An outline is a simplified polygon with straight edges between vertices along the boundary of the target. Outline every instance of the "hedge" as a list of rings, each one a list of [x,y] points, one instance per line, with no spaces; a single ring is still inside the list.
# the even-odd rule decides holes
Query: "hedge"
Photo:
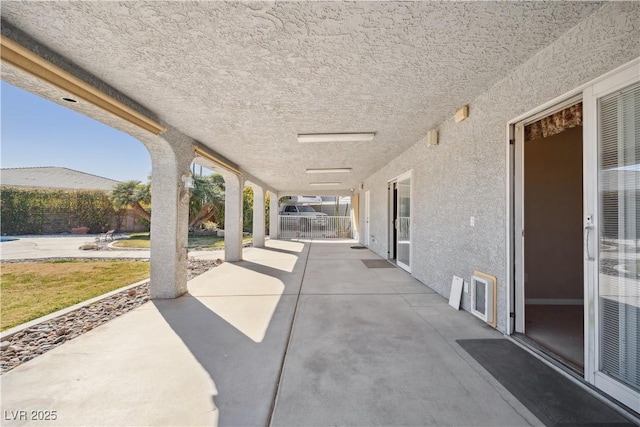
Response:
[[[29,189],[2,187],[0,191],[1,234],[8,235],[43,234],[70,232],[71,228],[87,226],[91,233],[98,233],[108,229],[114,210],[108,193],[96,190],[61,190]]]

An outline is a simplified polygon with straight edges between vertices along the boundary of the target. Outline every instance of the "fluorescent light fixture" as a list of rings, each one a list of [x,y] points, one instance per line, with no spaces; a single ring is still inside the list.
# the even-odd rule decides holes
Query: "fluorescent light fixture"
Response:
[[[314,143],[337,142],[367,142],[372,140],[375,136],[375,132],[371,132],[367,133],[329,133],[307,134],[298,134],[297,137],[299,143]]]
[[[351,168],[321,168],[317,169],[306,169],[306,173],[308,174],[325,173],[349,173],[351,172]]]
[[[341,182],[313,182],[308,185],[315,186],[336,186],[341,185]]]

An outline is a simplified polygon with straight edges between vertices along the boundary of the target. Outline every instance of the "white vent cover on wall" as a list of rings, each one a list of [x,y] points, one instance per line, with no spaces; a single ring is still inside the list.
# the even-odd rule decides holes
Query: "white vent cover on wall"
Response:
[[[478,317],[494,327],[496,326],[496,278],[492,276],[476,271],[475,271],[470,283],[471,291],[471,313]]]

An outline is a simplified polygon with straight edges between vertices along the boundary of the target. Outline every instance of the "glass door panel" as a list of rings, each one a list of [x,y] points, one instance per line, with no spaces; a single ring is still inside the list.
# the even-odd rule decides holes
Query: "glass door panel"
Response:
[[[397,264],[410,272],[410,262],[411,240],[410,226],[411,210],[411,178],[409,176],[398,180],[397,187],[397,210],[398,208],[397,217]]]
[[[640,391],[640,191],[640,82],[598,99],[598,191],[599,205],[598,310],[599,335],[598,364],[600,372],[636,392]]]

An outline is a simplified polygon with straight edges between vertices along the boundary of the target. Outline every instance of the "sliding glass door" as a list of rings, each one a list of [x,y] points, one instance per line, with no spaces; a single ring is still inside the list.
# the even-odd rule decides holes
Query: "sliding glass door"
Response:
[[[410,272],[411,238],[411,232],[410,228],[411,220],[411,175],[407,174],[398,178],[397,185],[397,215],[396,219],[397,237],[397,264],[406,270]]]
[[[594,86],[585,92],[585,100],[589,99],[586,119],[591,119],[592,158],[598,159],[590,166],[595,170],[590,179],[597,191],[593,191],[585,206],[594,214],[587,214],[585,221],[585,258],[591,266],[591,271],[587,271],[590,281],[587,285],[593,306],[593,315],[586,318],[586,324],[591,332],[589,369],[585,374],[596,386],[636,411],[640,411],[640,85],[636,69],[628,73],[624,73]]]

